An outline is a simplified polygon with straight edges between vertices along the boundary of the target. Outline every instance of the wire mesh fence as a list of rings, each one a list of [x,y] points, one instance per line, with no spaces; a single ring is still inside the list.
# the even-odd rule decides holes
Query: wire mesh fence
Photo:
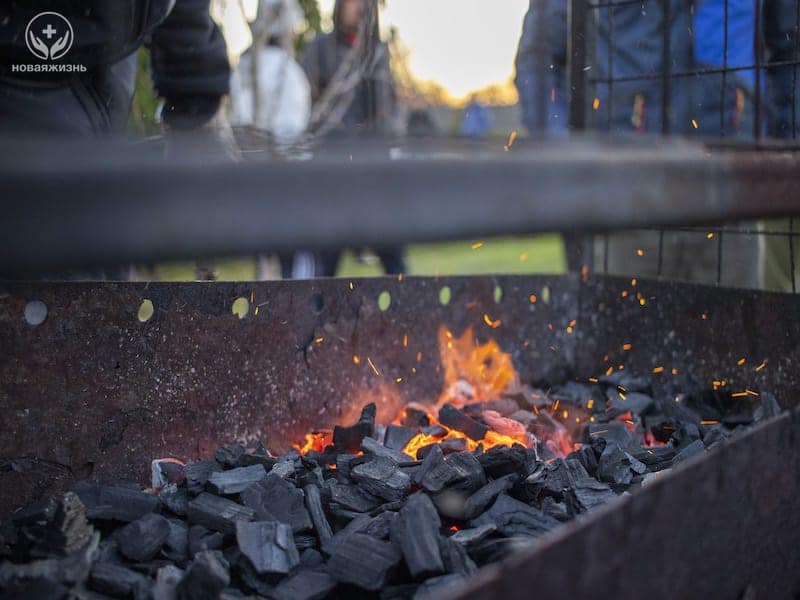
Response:
[[[774,152],[798,151],[798,66],[800,62],[800,0],[571,0],[569,9],[570,119],[571,127],[618,134],[683,135],[702,139],[711,149],[723,147]],[[654,229],[600,236],[583,249],[582,258],[600,272],[684,280],[728,286],[797,292],[798,232],[793,219],[720,225],[715,227]]]

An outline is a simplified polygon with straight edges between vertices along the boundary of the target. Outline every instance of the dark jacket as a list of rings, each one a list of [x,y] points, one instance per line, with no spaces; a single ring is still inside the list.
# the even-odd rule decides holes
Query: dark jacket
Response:
[[[796,138],[800,132],[800,77],[796,66],[788,65],[766,68],[767,96],[771,109],[767,116],[767,126],[769,135],[778,138]],[[795,28],[797,23],[797,8],[794,0],[773,0],[764,2],[763,22],[765,30],[764,43],[767,54],[766,59],[772,63],[788,61],[798,61],[800,56],[797,52],[798,34]]]
[[[122,131],[126,126],[135,84],[136,52],[143,44],[150,47],[155,88],[165,100],[165,120],[177,127],[190,127],[204,123],[217,111],[221,97],[229,92],[230,71],[224,39],[209,15],[209,0],[5,0],[0,7],[0,130],[89,135]],[[54,10],[64,16],[72,27],[72,47],[62,59],[47,61],[34,56],[26,45],[26,31],[33,17],[42,12]],[[43,73],[29,68],[23,71],[13,65],[47,65],[56,63],[69,66],[72,71]]]
[[[383,42],[378,42],[376,63],[369,73],[361,79],[353,95],[352,100],[335,132],[348,134],[371,133],[386,133],[391,130],[396,113],[396,98],[393,79],[390,68],[388,47]],[[352,41],[340,27],[339,18],[342,3],[337,0],[334,11],[334,31],[328,34],[320,34],[307,46],[303,54],[302,63],[310,82],[312,91],[312,101],[317,102],[327,89],[345,58],[352,49]],[[373,34],[377,37],[377,29]]]
[[[515,83],[518,91],[523,123],[530,132],[564,133],[568,125],[567,69],[566,51],[567,47],[567,0],[532,0],[524,21],[522,34],[518,48],[515,63],[516,70]]]

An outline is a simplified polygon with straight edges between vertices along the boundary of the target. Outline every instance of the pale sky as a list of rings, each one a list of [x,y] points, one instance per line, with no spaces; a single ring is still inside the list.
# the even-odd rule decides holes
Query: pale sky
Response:
[[[382,27],[397,26],[401,39],[411,52],[411,69],[418,78],[435,80],[446,88],[453,96],[460,97],[489,84],[505,82],[514,72],[513,63],[525,13],[529,4],[528,0],[387,0],[382,16]],[[323,11],[329,14],[332,10],[333,0],[321,0],[320,5]]]

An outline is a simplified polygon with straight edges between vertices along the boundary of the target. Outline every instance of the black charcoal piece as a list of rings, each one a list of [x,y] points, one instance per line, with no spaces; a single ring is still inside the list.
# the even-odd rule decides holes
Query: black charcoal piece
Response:
[[[674,447],[667,445],[662,446],[644,447],[637,449],[632,449],[628,451],[632,456],[647,466],[648,470],[652,472],[662,470],[670,467],[677,453]]]
[[[634,392],[624,392],[614,388],[606,389],[607,405],[606,415],[610,418],[614,418],[629,411],[633,415],[643,416],[653,408],[654,404],[653,398],[642,393]]]
[[[551,497],[558,501],[562,501],[564,491],[577,481],[587,478],[588,474],[579,461],[574,459],[556,459],[528,477],[524,482],[524,486],[529,498],[539,503],[545,497]]]
[[[427,491],[434,493],[440,492],[446,487],[458,491],[473,492],[486,483],[484,472],[477,459],[472,453],[463,452],[450,455],[441,461],[437,461],[425,471],[419,481],[420,486]],[[425,469],[425,460],[421,469]]]
[[[438,513],[431,499],[425,494],[420,492],[411,496],[392,524],[391,533],[391,538],[401,549],[410,573],[415,578],[425,575],[429,576],[444,573],[444,567],[439,546],[439,530],[441,523]]]
[[[176,600],[218,600],[220,593],[230,584],[229,566],[220,553],[213,551],[205,551],[197,554],[192,563],[187,569],[183,578],[177,586]]]
[[[700,440],[696,440],[682,449],[673,459],[672,464],[676,465],[694,456],[701,454],[705,451],[705,444]]]
[[[598,478],[607,483],[619,486],[626,486],[630,484],[635,476],[645,473],[647,469],[646,465],[636,459],[628,453],[624,451],[614,444],[609,444],[606,448],[600,458],[598,469]]]
[[[164,543],[163,550],[164,555],[170,560],[176,563],[182,564],[189,558],[188,551],[188,527],[185,522],[174,519],[167,519],[169,528],[169,533]]]
[[[439,537],[440,552],[445,568],[445,573],[468,575],[477,571],[477,567],[473,561],[468,555],[464,547],[451,539],[447,537]]]
[[[375,456],[373,459],[352,469],[352,476],[364,490],[373,495],[391,502],[399,500],[406,496],[411,487],[411,478],[402,471],[392,459]]]
[[[355,452],[359,450],[363,438],[374,436],[375,424],[376,406],[373,402],[363,408],[358,422],[351,426],[335,426],[333,433],[333,443],[338,449],[346,451]]]
[[[430,423],[427,413],[421,410],[410,407],[406,407],[403,411],[401,418],[401,425],[405,427],[416,428],[427,427]]]
[[[188,528],[187,540],[189,557],[192,557],[199,552],[210,550],[217,550],[223,547],[225,540],[224,534],[216,531],[212,531],[200,525],[194,525]]]
[[[336,474],[344,478],[349,478],[351,470],[353,467],[364,462],[369,459],[367,457],[343,453],[336,456]]]
[[[553,498],[548,496],[543,498],[539,507],[541,511],[561,522],[565,522],[574,516],[569,510],[566,503],[557,501]]]
[[[589,511],[615,498],[616,494],[609,488],[609,486],[590,477],[587,477],[572,484],[565,492],[565,502],[572,516]]]
[[[632,375],[625,371],[617,371],[610,375],[604,375],[599,378],[600,382],[607,384],[619,389],[629,392],[635,392],[650,393],[651,381],[647,376],[641,375]]]
[[[489,505],[493,503],[500,494],[511,489],[515,485],[519,478],[517,474],[509,474],[494,480],[488,483],[476,491],[467,498],[465,503],[463,519],[471,519],[478,516],[487,509]]]
[[[442,425],[461,432],[471,439],[478,441],[484,438],[489,427],[471,418],[450,404],[445,404],[439,411],[439,420]]]
[[[424,434],[435,438],[439,438],[443,437],[447,435],[447,429],[437,424],[424,427],[421,431]]]
[[[305,506],[304,493],[299,489],[275,474],[269,474],[262,480],[250,486],[243,491],[240,496],[241,503],[255,512],[255,518],[260,521],[276,521],[288,523],[295,533],[310,530],[313,526],[308,512]]]
[[[337,582],[323,566],[310,569],[302,569],[295,574],[283,580],[273,591],[271,597],[277,600],[320,600],[326,597],[336,587]]]
[[[253,510],[230,500],[208,493],[202,493],[191,501],[188,506],[188,519],[190,523],[201,525],[209,529],[228,534],[234,534],[236,521],[252,521],[255,515]]]
[[[772,418],[779,415],[781,411],[781,408],[773,394],[761,391],[760,394],[760,398],[757,406],[752,417],[756,423],[766,419]]]
[[[492,523],[488,523],[477,527],[458,530],[450,538],[455,542],[467,546],[474,544],[483,540],[496,532],[497,530],[496,526]]]
[[[291,458],[281,457],[273,466],[269,473],[280,477],[286,479],[293,475],[295,472],[295,463]]]
[[[225,468],[230,469],[237,467],[240,461],[246,453],[246,449],[240,444],[235,444],[230,446],[217,448],[214,457],[216,461]]]
[[[158,498],[154,495],[133,488],[121,486],[96,484],[82,482],[76,484],[70,488],[80,499],[84,506],[86,515],[90,520],[113,520],[125,522],[130,522],[156,510],[159,504]]]
[[[395,450],[380,444],[372,438],[366,437],[361,441],[361,448],[366,454],[391,460],[397,464],[407,464],[415,462],[413,458],[405,454],[399,450]]]
[[[527,459],[525,448],[517,445],[512,447],[498,446],[491,448],[477,458],[488,476],[496,478],[513,473],[523,473]]]
[[[606,423],[594,423],[589,425],[589,431],[590,439],[602,439],[608,444],[613,444],[621,448],[627,448],[631,446],[636,445],[633,434],[628,430],[625,423],[618,421],[613,421]]]
[[[369,591],[377,591],[386,585],[387,581],[402,560],[402,556],[395,546],[390,542],[382,541],[368,535],[356,533],[348,537],[335,547],[335,552],[328,561],[327,566],[331,576],[340,582],[354,585]]]
[[[459,590],[464,583],[465,579],[465,575],[461,574],[449,574],[429,579],[420,584],[417,588],[413,596],[413,600],[438,600],[444,596],[449,597]]]
[[[347,510],[359,513],[367,513],[377,508],[382,504],[382,500],[369,493],[364,489],[356,485],[334,483],[330,485],[331,498],[331,502],[336,504]]]
[[[697,441],[701,439],[701,436],[699,428],[695,423],[683,422],[673,431],[671,438],[672,444],[680,451]]]
[[[217,494],[224,495],[238,494],[253,484],[266,478],[267,473],[262,464],[252,466],[236,468],[225,471],[211,473],[208,479],[208,485],[210,490]]]
[[[317,536],[321,543],[331,538],[333,534],[324,512],[321,501],[319,487],[314,484],[307,484],[304,488],[306,506],[310,515]]]
[[[537,416],[535,413],[527,410],[519,410],[511,414],[509,418],[522,424],[527,427],[536,420]]]
[[[206,484],[211,473],[223,470],[216,461],[210,460],[187,464],[184,469],[186,481],[187,490],[189,494],[196,495],[204,491]]]
[[[148,578],[141,574],[121,566],[107,563],[96,563],[92,566],[89,581],[89,587],[98,592],[119,598],[136,598],[147,597],[151,584]]]
[[[271,522],[238,522],[236,526],[236,538],[239,549],[259,574],[288,574],[290,570],[299,565],[300,557],[295,545],[291,528],[287,523]]]
[[[87,522],[85,507],[77,495],[71,491],[62,495],[44,500],[15,513],[13,519],[16,526],[14,534],[19,548],[25,547],[25,551],[32,557],[49,557],[53,555],[64,556],[84,547],[92,537],[95,529]]]
[[[507,537],[522,536],[537,537],[551,530],[560,523],[552,517],[505,494],[501,494],[491,507],[480,516],[470,521],[471,527],[478,527],[488,524],[494,525],[500,533]]]
[[[298,552],[302,552],[308,549],[312,549],[316,547],[317,543],[316,537],[310,534],[294,534],[295,544],[296,549],[297,548]]]
[[[399,451],[402,451],[411,439],[417,435],[418,428],[406,427],[392,424],[387,427],[384,439],[384,445],[388,448]]]
[[[414,483],[419,484],[430,471],[436,466],[444,462],[444,456],[442,451],[437,445],[431,446],[431,451],[425,456],[413,477]]]
[[[152,590],[152,600],[174,600],[178,585],[183,577],[185,571],[173,565],[168,565],[158,569],[156,576],[156,580]]]
[[[178,460],[172,459],[158,459],[151,462],[151,488],[158,490],[169,484],[180,484],[185,481],[184,464]]]
[[[162,487],[158,494],[158,498],[164,508],[179,516],[186,516],[188,508],[189,497],[185,487],[172,483]]]
[[[598,468],[598,457],[594,450],[591,446],[584,445],[578,450],[571,453],[567,456],[567,459],[575,459],[581,464],[586,472],[591,476],[595,476]]]
[[[158,552],[170,534],[170,524],[164,517],[154,514],[148,514],[126,525],[115,533],[115,537],[119,550],[123,556],[133,561],[142,562],[152,559]]]

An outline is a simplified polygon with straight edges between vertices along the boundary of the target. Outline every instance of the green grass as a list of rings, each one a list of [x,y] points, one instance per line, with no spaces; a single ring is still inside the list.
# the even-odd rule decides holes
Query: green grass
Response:
[[[480,241],[442,243],[413,245],[408,248],[407,255],[410,275],[436,276],[441,275],[502,274],[557,274],[565,272],[566,266],[563,245],[558,235],[545,235],[525,238],[495,238],[484,240],[482,246],[474,248]],[[364,255],[365,260],[359,260],[353,252],[347,251],[340,262],[337,275],[341,277],[371,277],[383,275],[383,271],[376,257],[369,252]],[[252,280],[255,276],[255,264],[253,259],[225,259],[213,262],[219,280],[226,281]],[[182,281],[195,279],[193,263],[167,263],[156,267],[156,278],[165,281]],[[141,273],[140,278],[148,278],[146,273]]]

